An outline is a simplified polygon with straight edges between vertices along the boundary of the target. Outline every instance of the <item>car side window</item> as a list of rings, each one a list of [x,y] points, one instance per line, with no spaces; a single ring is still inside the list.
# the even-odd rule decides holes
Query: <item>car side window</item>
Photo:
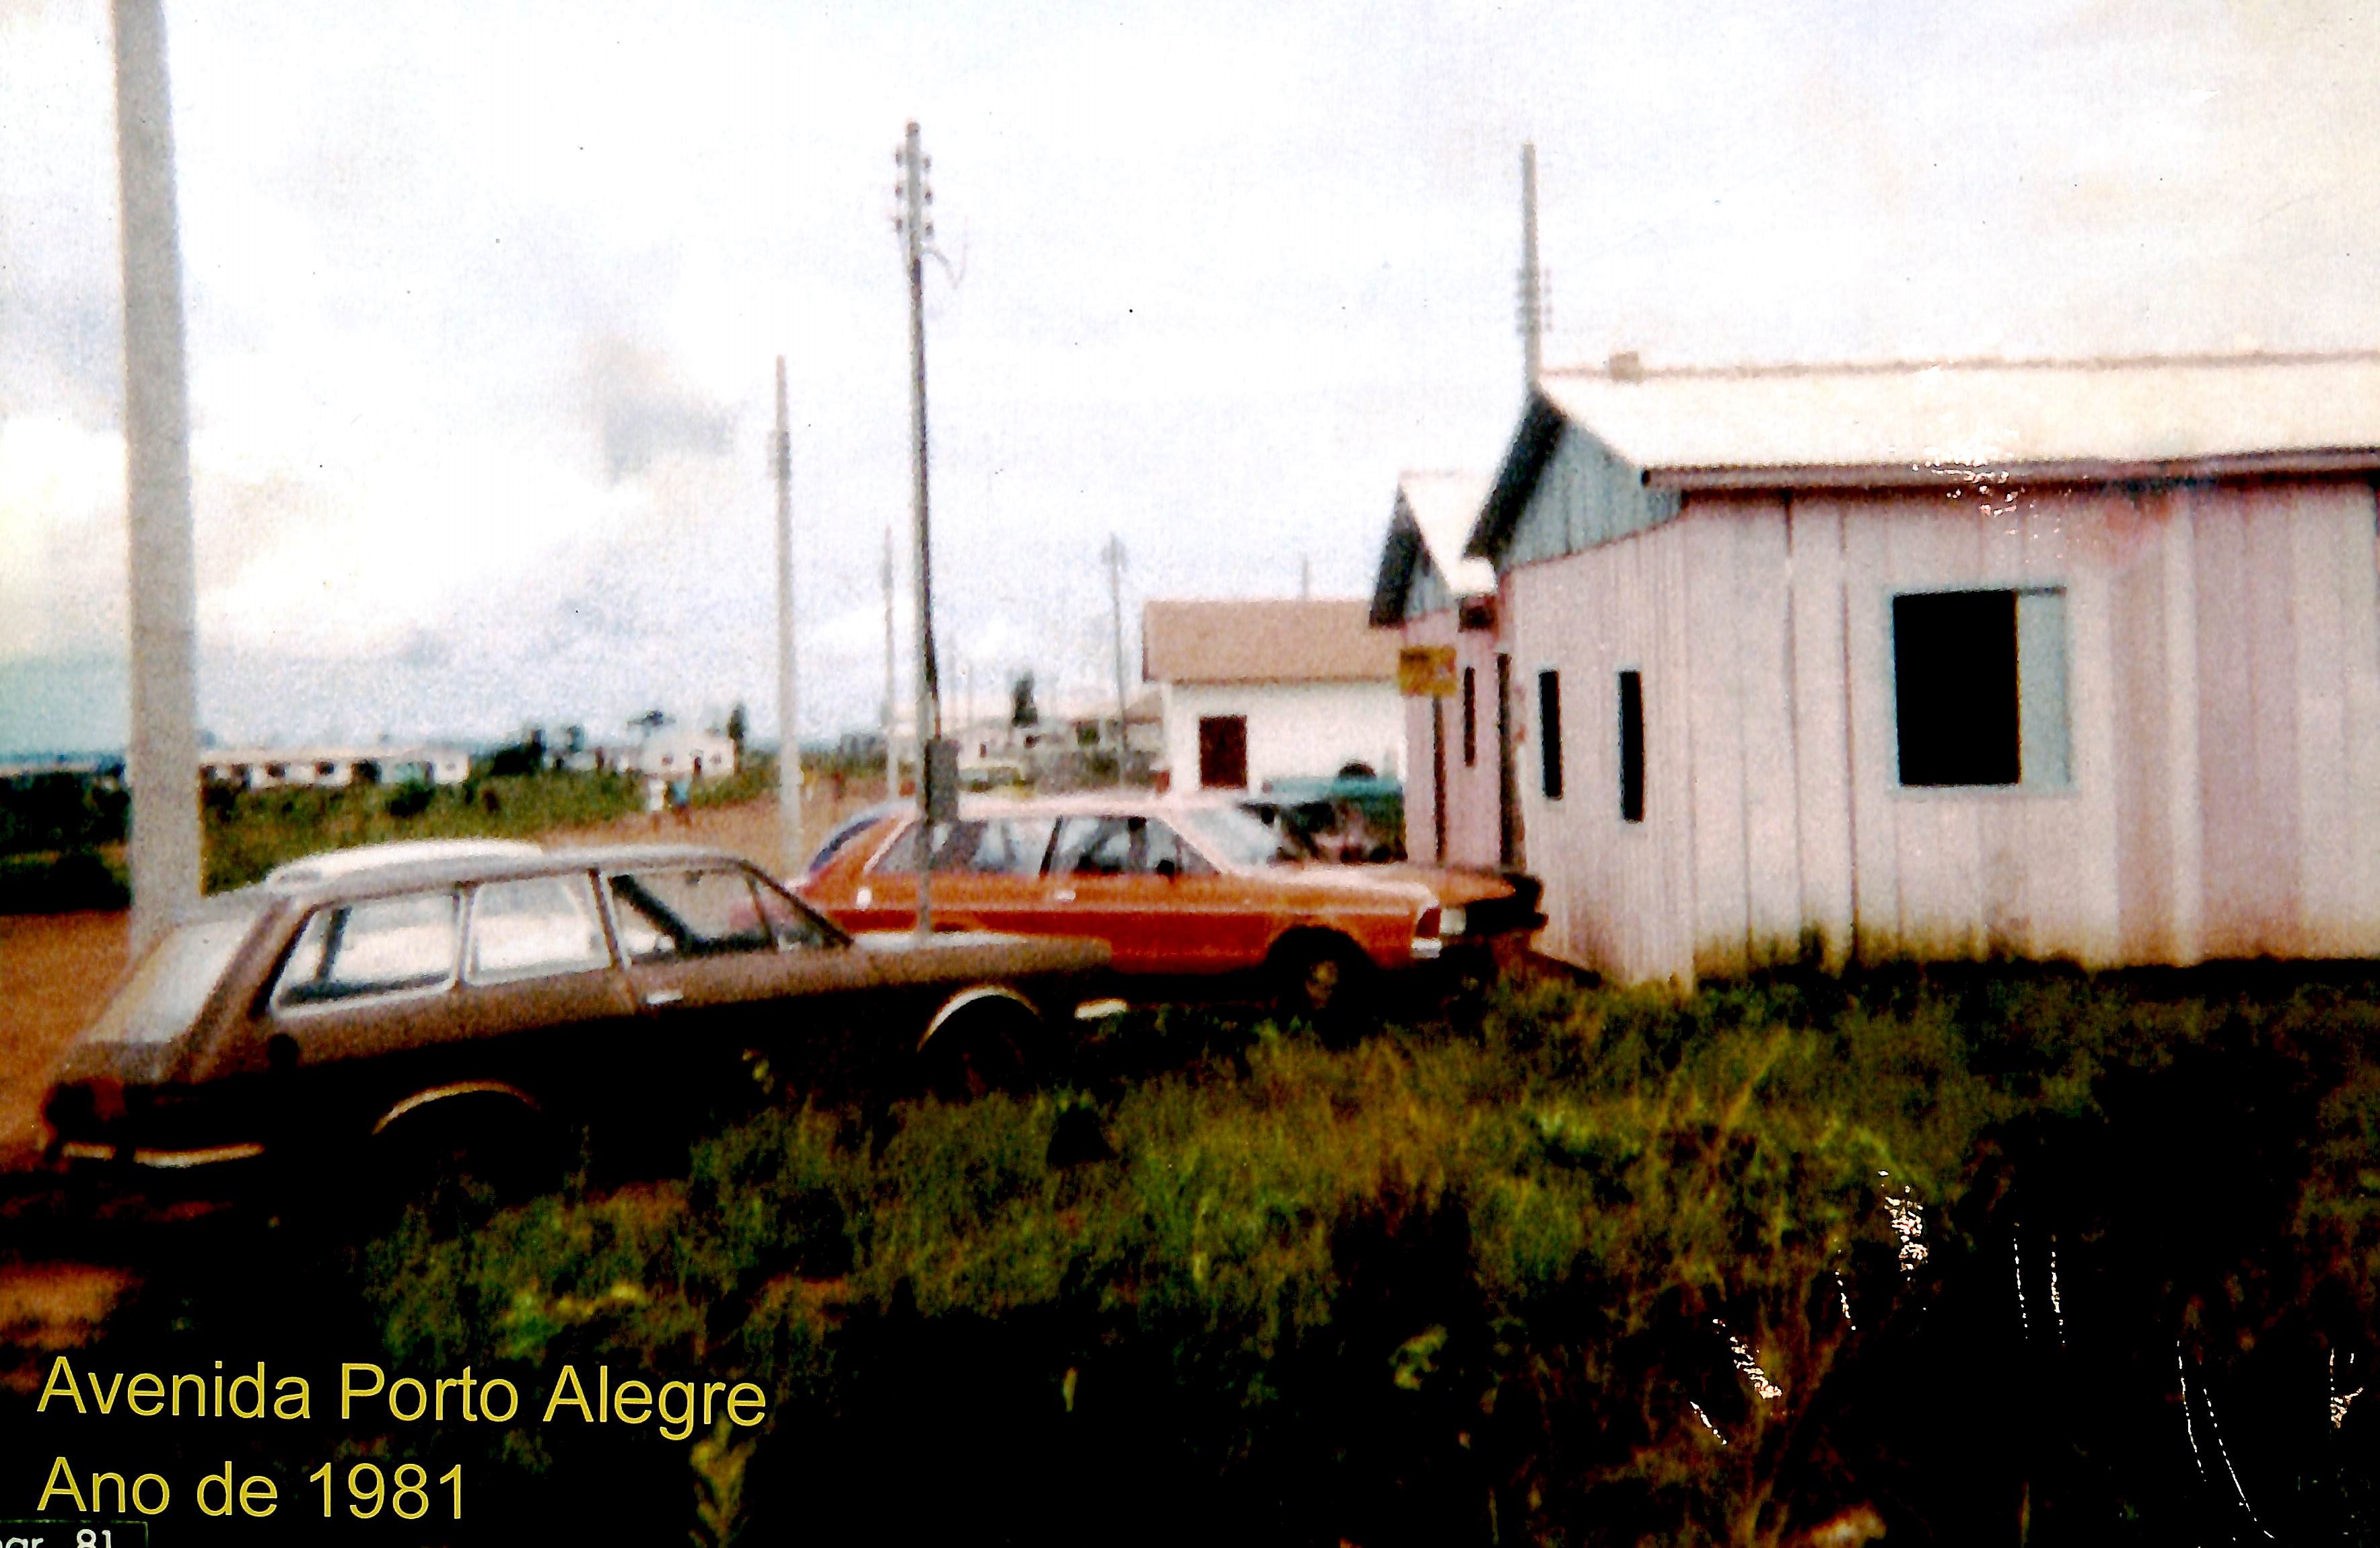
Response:
[[[819,949],[837,944],[835,937],[808,909],[763,880],[753,884],[760,913],[779,949]]]
[[[1055,819],[1047,816],[996,819],[980,824],[981,830],[962,868],[979,874],[1026,877],[1038,876],[1050,845]]]
[[[1148,819],[1147,827],[1145,844],[1148,870],[1160,875],[1208,876],[1216,874],[1215,867],[1169,825],[1160,819]]]
[[[486,984],[598,970],[611,961],[589,878],[582,875],[531,877],[484,884],[473,891],[464,974],[468,983]]]
[[[455,981],[458,942],[458,897],[452,889],[368,900],[322,907],[309,918],[276,982],[272,1001],[275,1009],[293,1009],[342,1002],[367,997],[439,990]]]
[[[1049,816],[964,820],[954,824],[938,824],[933,830],[933,862],[936,871],[1030,877],[1039,874],[1054,822]],[[906,827],[872,867],[879,874],[914,874],[917,868],[920,826],[914,822]]]
[[[1049,872],[1055,877],[1119,876],[1147,871],[1146,819],[1135,816],[1070,816],[1060,821]]]
[[[738,871],[711,868],[658,868],[612,876],[610,885],[622,947],[631,961],[644,962],[682,957],[774,949],[776,938],[761,913],[749,881]]]

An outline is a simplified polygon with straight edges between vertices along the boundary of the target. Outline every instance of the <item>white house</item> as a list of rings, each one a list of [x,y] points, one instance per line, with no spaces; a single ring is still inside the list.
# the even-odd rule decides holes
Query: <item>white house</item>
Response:
[[[1394,629],[1402,649],[1451,653],[1453,670],[1436,684],[1446,692],[1409,693],[1404,701],[1404,740],[1409,778],[1404,805],[1408,853],[1451,864],[1487,867],[1511,859],[1512,838],[1500,820],[1500,773],[1509,772],[1509,761],[1498,757],[1497,723],[1498,640],[1497,576],[1492,563],[1463,551],[1494,482],[1487,474],[1407,473],[1400,478],[1369,617],[1375,629]]]
[[[1504,645],[1516,665],[1517,812],[1530,867],[1547,882],[1545,949],[1626,980],[1726,973],[1815,940],[1828,957],[2025,955],[2108,965],[2240,957],[2380,956],[2380,564],[2374,480],[2380,473],[2380,356],[2356,355],[1750,369],[1548,373],[1538,385],[1468,548],[1498,566]]]
[[[200,772],[204,781],[259,789],[295,785],[337,788],[358,783],[461,783],[469,777],[469,756],[464,749],[445,745],[402,744],[360,747],[334,745],[252,748],[205,749],[200,755]]]
[[[641,742],[609,750],[605,761],[611,768],[623,773],[650,775],[669,779],[713,779],[730,776],[736,771],[736,744],[723,733],[686,732],[665,727]]]
[[[1169,775],[1175,789],[1260,788],[1267,780],[1295,776],[1330,776],[1349,763],[1363,763],[1386,777],[1403,775],[1403,715],[1395,683],[1397,644],[1393,635],[1368,628],[1366,600],[1335,599],[1148,601],[1143,610],[1143,676],[1159,688]]]

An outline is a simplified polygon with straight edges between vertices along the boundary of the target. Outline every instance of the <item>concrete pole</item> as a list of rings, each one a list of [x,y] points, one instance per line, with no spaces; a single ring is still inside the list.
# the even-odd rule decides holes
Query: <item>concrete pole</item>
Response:
[[[200,893],[200,841],[196,724],[194,542],[191,514],[186,367],[171,115],[162,0],[113,0],[124,301],[131,650],[130,732],[128,758],[132,804],[129,856],[132,889],[131,949],[136,954],[155,940]]]
[[[930,547],[929,514],[929,462],[922,265],[927,242],[925,166],[918,125],[913,120],[906,127],[903,150],[905,257],[908,281],[912,379],[912,410],[914,569],[917,676],[915,736],[918,756],[917,797],[922,826],[929,816],[929,750],[940,730],[936,704],[938,685],[931,626]],[[929,828],[921,827],[916,933],[922,938],[930,936],[932,851]]]
[[[1539,265],[1535,144],[1525,142],[1522,150],[1524,245],[1522,277],[1522,328],[1524,348],[1524,368],[1527,388],[1534,392],[1542,371],[1542,277]]]
[[[806,857],[802,839],[802,774],[797,726],[797,670],[790,466],[791,456],[788,401],[784,357],[775,361],[775,425],[773,456],[777,500],[778,618],[778,683],[781,750],[778,768],[780,844],[784,877],[798,876]]]

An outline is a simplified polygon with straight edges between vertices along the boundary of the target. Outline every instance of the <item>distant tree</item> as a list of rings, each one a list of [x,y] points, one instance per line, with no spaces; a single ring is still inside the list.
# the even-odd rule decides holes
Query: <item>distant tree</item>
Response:
[[[564,752],[565,756],[574,756],[583,752],[586,746],[586,733],[583,725],[572,724],[564,729]]]
[[[640,732],[649,736],[670,723],[670,718],[664,710],[654,708],[630,720],[626,723],[628,730]]]
[[[516,743],[500,749],[492,756],[489,772],[498,776],[535,774],[545,768],[546,751],[542,728],[532,725],[525,729],[522,738]]]
[[[733,707],[726,722],[725,734],[734,745],[739,761],[743,758],[748,725],[746,706],[738,700]]]
[[[1032,672],[1026,671],[1017,675],[1011,683],[1012,713],[1011,725],[1017,728],[1036,726],[1040,722],[1035,697],[1035,680]]]

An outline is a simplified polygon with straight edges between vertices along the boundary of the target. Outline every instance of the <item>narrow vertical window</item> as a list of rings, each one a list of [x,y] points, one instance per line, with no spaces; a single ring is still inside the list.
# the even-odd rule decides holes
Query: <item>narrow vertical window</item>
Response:
[[[1540,716],[1542,789],[1547,800],[1560,800],[1562,794],[1563,773],[1558,671],[1543,671],[1538,673],[1538,693]]]
[[[1641,672],[1632,670],[1618,673],[1620,804],[1622,821],[1640,824],[1644,819],[1644,731]]]
[[[1446,788],[1447,770],[1445,709],[1443,698],[1432,697],[1430,701],[1432,737],[1432,794],[1434,846],[1436,858],[1441,863],[1446,859],[1448,806]]]
[[[1477,710],[1476,669],[1466,665],[1462,673],[1462,760],[1464,767],[1476,767],[1478,720]]]

